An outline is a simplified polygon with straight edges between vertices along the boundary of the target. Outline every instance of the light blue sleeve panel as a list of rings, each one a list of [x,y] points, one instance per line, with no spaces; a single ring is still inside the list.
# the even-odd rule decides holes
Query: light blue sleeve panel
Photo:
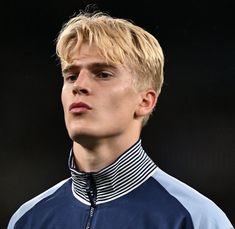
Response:
[[[54,186],[37,196],[23,204],[12,216],[9,222],[7,229],[14,229],[14,227],[17,221],[26,213],[31,209],[39,202],[45,198],[49,196],[55,192],[57,190],[66,182],[72,178],[68,178],[60,182]]]
[[[191,216],[193,223],[195,229],[234,229],[231,223],[223,211],[212,201],[194,189],[182,182],[166,173],[159,168],[158,167],[153,176],[168,192],[169,194],[173,196],[187,209]]]

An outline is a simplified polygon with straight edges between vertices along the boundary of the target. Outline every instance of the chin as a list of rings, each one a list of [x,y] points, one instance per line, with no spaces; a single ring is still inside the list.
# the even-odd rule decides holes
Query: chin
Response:
[[[86,148],[92,148],[97,144],[97,140],[99,139],[98,137],[87,133],[77,133],[75,134],[76,133],[72,134],[71,133],[70,137],[73,142],[78,144]]]
[[[72,141],[74,141],[78,143],[85,139],[93,139],[94,137],[94,131],[90,131],[86,128],[77,128],[74,130],[69,130],[69,135]]]

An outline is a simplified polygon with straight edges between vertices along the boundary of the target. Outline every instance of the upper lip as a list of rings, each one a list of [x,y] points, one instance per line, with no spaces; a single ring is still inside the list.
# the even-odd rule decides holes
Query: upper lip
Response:
[[[79,108],[83,107],[84,108],[91,109],[91,107],[85,103],[81,102],[76,102],[72,103],[69,107],[69,111],[70,111],[74,108]]]

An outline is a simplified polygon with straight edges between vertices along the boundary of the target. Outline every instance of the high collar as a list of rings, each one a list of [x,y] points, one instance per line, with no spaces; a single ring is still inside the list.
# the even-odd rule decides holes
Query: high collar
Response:
[[[103,169],[98,172],[87,173],[78,171],[75,165],[73,151],[71,150],[69,158],[69,168],[71,172],[72,182],[72,189],[75,197],[81,201],[86,204],[90,204],[89,197],[87,191],[87,184],[91,178],[95,186],[96,196],[96,204],[107,202],[113,200],[126,194],[139,186],[153,174],[157,167],[155,164],[144,151],[141,144],[140,138],[136,143],[123,153],[115,162]]]

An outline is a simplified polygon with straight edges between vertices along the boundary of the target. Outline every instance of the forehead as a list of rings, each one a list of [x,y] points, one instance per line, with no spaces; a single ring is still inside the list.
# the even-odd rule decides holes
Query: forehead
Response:
[[[129,72],[132,72],[130,67],[128,64],[124,63],[123,64],[117,61],[113,61],[103,55],[101,50],[94,44],[92,44],[84,43],[79,46],[81,47],[74,47],[74,48],[70,50],[68,60],[61,63],[62,68],[63,72],[69,70],[67,69],[71,69],[84,66],[90,66],[103,68],[108,67],[114,69],[124,69]]]
[[[103,61],[105,59],[100,54],[98,49],[96,45],[92,44],[93,45],[89,45],[86,43],[84,43],[78,47],[76,46],[72,48],[69,52],[68,57],[65,61],[62,62],[62,68],[64,68],[69,65],[73,64],[76,62],[82,62],[83,60],[90,59],[95,59]]]
[[[82,43],[79,47],[77,46],[73,47],[69,52],[68,57],[66,60],[61,62],[62,70],[64,70],[70,68],[70,70],[72,66],[76,66],[81,65],[95,63],[105,65],[115,65],[115,63],[110,64],[104,56],[103,56],[98,48],[95,44]]]

